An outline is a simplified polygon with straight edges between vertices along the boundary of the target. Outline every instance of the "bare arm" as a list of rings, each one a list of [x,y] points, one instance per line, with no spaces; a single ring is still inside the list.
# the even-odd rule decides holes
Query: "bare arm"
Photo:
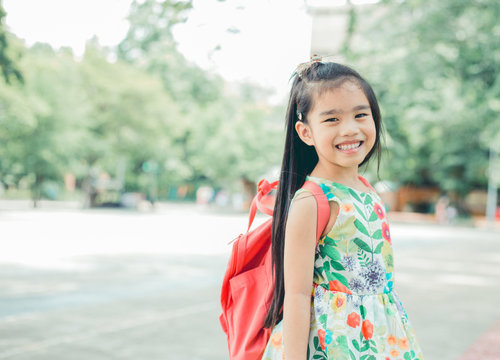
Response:
[[[290,207],[285,234],[284,265],[285,296],[284,301],[283,315],[284,335],[283,333],[286,360],[304,360],[306,356],[310,325],[310,309],[316,239],[317,204],[312,194],[306,192],[298,195]]]
[[[305,360],[307,352],[307,344],[309,336],[311,304],[311,295],[314,270],[314,254],[316,247],[316,234],[317,208],[316,201],[310,193],[306,192],[298,195],[292,204],[289,211],[285,233],[284,273],[285,281],[285,298],[283,308],[283,336],[285,348],[285,360]],[[330,202],[330,220],[322,235],[326,233],[331,229],[337,218],[339,207],[336,202]]]

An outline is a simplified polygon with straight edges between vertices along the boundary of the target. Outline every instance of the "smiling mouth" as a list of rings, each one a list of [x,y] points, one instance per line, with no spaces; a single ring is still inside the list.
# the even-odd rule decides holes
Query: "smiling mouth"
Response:
[[[362,145],[363,141],[361,141],[359,142],[347,145],[336,145],[335,147],[341,150],[350,150],[358,148]]]

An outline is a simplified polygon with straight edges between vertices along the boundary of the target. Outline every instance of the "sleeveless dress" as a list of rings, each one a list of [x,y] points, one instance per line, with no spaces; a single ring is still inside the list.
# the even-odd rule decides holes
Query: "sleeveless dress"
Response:
[[[336,359],[334,360],[424,359],[413,329],[394,287],[393,262],[393,254],[388,224],[383,203],[366,179],[358,175],[359,178],[371,191],[362,192],[342,184],[311,176],[305,178],[319,184],[329,201],[336,201],[339,206],[339,214],[330,232],[320,239],[316,247],[311,307],[311,321],[306,360]],[[274,328],[261,360],[284,360],[284,350],[282,332],[284,323],[280,321]],[[300,193],[308,190],[298,189],[293,199]]]

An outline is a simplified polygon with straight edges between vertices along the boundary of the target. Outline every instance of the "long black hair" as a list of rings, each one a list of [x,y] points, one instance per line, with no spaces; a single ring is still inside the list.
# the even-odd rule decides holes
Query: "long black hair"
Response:
[[[286,222],[291,199],[297,190],[304,184],[306,176],[314,169],[318,161],[318,157],[314,147],[306,145],[299,137],[295,129],[295,125],[298,120],[307,123],[307,116],[312,107],[314,97],[324,92],[337,88],[345,82],[350,81],[357,83],[361,88],[369,102],[376,130],[375,142],[373,147],[359,166],[365,165],[375,152],[378,159],[377,174],[379,169],[381,152],[380,137],[382,130],[381,116],[376,96],[370,85],[354,70],[344,65],[332,62],[320,62],[312,62],[300,71],[298,70],[292,75],[293,81],[286,116],[286,138],[280,176],[277,192],[272,225],[272,244],[273,270],[275,278],[275,289],[271,306],[264,322],[264,327],[271,328],[282,319],[282,309],[284,301],[284,246]]]

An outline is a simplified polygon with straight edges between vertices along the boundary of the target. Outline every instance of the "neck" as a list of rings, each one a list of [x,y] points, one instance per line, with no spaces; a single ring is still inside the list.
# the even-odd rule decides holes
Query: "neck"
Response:
[[[339,169],[327,169],[319,164],[313,169],[310,175],[316,177],[327,179],[336,182],[347,185],[353,185],[361,183],[358,177],[358,167],[348,168],[342,168],[342,171],[339,171]]]

